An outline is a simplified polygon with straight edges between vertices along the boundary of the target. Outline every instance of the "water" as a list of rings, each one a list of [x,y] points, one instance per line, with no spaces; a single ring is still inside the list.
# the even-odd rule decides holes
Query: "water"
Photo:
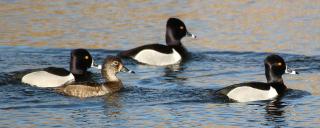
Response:
[[[0,127],[7,127],[176,127],[319,127],[320,117],[320,87],[320,55],[319,51],[320,17],[320,1],[232,1],[228,2],[220,1],[172,1],[168,0],[156,1],[136,1],[132,2],[114,1],[34,1],[5,0],[0,2],[1,6],[0,11],[1,24],[0,35],[0,102]],[[136,75],[128,74],[118,74],[125,84],[125,90],[110,96],[82,99],[60,95],[49,89],[42,89],[33,87],[20,83],[21,76],[33,69],[52,66],[68,68],[70,49],[79,47],[88,48],[98,63],[102,63],[103,59],[108,55],[114,55],[122,50],[149,43],[164,43],[165,21],[172,16],[177,16],[185,21],[189,31],[197,35],[200,39],[194,40],[187,38],[182,40],[191,53],[191,59],[180,66],[162,67],[139,65],[132,61],[124,60],[127,67],[135,71]],[[284,75],[285,84],[291,89],[282,99],[276,101],[264,101],[244,103],[230,103],[216,97],[212,93],[218,89],[232,84],[249,81],[265,81],[263,59],[271,53],[278,53],[286,60],[288,65],[300,72],[300,75]],[[94,74],[94,80],[103,81],[98,70],[91,70]]]

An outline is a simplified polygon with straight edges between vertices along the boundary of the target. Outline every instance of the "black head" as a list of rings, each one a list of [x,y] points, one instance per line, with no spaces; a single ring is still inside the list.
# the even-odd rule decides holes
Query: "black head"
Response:
[[[125,72],[134,73],[134,72],[125,67],[122,62],[120,58],[115,56],[109,56],[104,60],[104,64],[103,64],[101,72],[103,76],[114,75],[118,73],[119,72]]]
[[[174,45],[179,44],[181,39],[186,36],[192,36],[190,37],[195,38],[197,37],[188,32],[186,27],[184,23],[180,19],[174,18],[169,18],[167,22],[166,29],[166,43],[169,45]]]
[[[286,73],[291,74],[298,74],[295,71],[288,68],[283,58],[278,55],[272,54],[273,55],[269,55],[264,61],[265,65],[265,74],[267,78],[268,83],[277,82],[283,83],[282,75]]]
[[[76,49],[71,52],[70,67],[70,69],[71,73],[72,73],[76,75],[84,75],[82,74],[86,73],[87,69],[91,67],[93,65],[93,61],[92,57],[88,51],[84,49]]]

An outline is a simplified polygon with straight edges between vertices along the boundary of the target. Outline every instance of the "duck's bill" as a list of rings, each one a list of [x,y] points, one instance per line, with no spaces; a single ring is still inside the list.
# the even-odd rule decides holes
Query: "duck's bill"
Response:
[[[285,71],[286,74],[300,74],[298,72],[287,67]]]
[[[124,72],[133,73],[134,75],[135,72],[131,70],[130,70],[124,66],[123,66],[121,70],[119,71]]]
[[[189,37],[196,39],[198,37],[196,35],[192,34],[189,32],[187,32],[186,36]]]
[[[102,68],[102,66],[95,63],[92,63],[91,67],[94,68],[101,70]]]

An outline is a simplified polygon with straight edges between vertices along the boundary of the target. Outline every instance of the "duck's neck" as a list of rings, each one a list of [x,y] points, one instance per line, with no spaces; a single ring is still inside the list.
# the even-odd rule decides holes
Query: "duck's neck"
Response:
[[[75,81],[80,82],[82,82],[90,80],[92,74],[88,72],[87,73],[81,74],[73,74],[74,78],[75,76]]]
[[[287,89],[287,88],[282,81],[281,83],[279,82],[272,82],[274,83],[269,83],[272,87],[276,89],[277,92],[280,96],[284,94],[284,93]]]
[[[281,76],[279,77],[272,77],[272,75],[268,74],[267,76],[266,74],[267,82],[270,83],[282,83],[283,85],[283,80]]]
[[[83,75],[87,72],[84,70],[78,69],[75,67],[70,67],[70,72],[75,75]]]
[[[176,40],[168,38],[166,38],[166,44],[169,46],[177,46],[181,45],[182,47],[182,44],[180,40]]]
[[[109,72],[109,74],[108,72],[105,76],[106,82],[104,85],[105,89],[106,89],[110,92],[112,92],[110,93],[116,92],[122,89],[123,87],[121,80],[117,78],[116,73]]]
[[[265,64],[265,75],[268,83],[281,83],[283,84],[282,74],[280,74],[274,73],[268,64]]]
[[[185,47],[181,44],[176,46],[170,46],[173,48],[180,54],[183,59],[186,59],[188,56],[188,52],[186,48],[185,50]]]
[[[181,45],[181,39],[176,39],[176,36],[175,38],[172,32],[169,28],[167,28],[166,35],[166,44],[169,46],[176,46]]]
[[[172,33],[170,29],[167,29],[166,36],[166,44],[171,47],[175,49],[181,56],[184,59],[188,57],[188,52],[185,48],[181,42],[181,39],[176,39]]]
[[[265,74],[267,79],[267,83],[271,85],[272,87],[276,89],[276,90],[279,95],[283,95],[283,94],[287,89],[287,88],[284,83],[282,77],[282,75],[280,74],[276,74],[270,71],[271,69],[270,70],[268,65],[265,65]]]
[[[121,82],[120,79],[117,78],[116,73],[112,72],[108,72],[105,76],[105,77],[108,83],[109,82]]]
[[[272,87],[276,89],[276,90],[279,95],[283,95],[284,93],[287,89],[287,88],[284,83],[282,77],[283,76],[278,76],[274,74],[271,73],[273,72],[267,72],[266,70],[265,74],[267,79],[267,83],[269,83]]]
[[[75,57],[71,56],[71,60],[70,58],[71,61],[69,67],[71,73],[75,75],[82,75],[86,73],[87,67],[86,67],[83,65],[77,65],[76,61],[77,61]]]
[[[103,84],[103,88],[109,92],[110,93],[112,93],[120,91],[123,87],[123,85],[121,81],[115,81],[117,82],[113,81],[109,81]]]

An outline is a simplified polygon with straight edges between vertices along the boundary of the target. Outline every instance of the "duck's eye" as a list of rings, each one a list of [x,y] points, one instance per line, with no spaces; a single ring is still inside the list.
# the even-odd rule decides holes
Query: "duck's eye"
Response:
[[[180,26],[180,29],[183,30],[184,28],[184,26]]]
[[[114,61],[112,64],[114,66],[116,66],[120,63],[118,61]]]
[[[283,63],[280,62],[276,63],[276,66],[282,66],[282,64]]]
[[[89,56],[85,56],[84,59],[87,60],[89,59]]]

